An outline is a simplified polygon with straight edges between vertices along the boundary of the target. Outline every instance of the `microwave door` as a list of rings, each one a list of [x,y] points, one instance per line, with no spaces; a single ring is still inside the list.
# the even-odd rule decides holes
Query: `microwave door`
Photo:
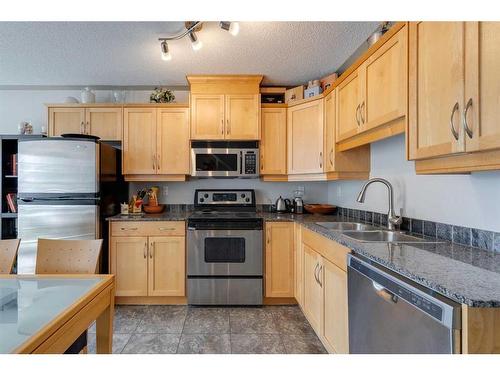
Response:
[[[192,154],[193,176],[204,177],[228,177],[239,176],[241,168],[241,163],[239,151],[228,150],[198,149],[193,149]]]

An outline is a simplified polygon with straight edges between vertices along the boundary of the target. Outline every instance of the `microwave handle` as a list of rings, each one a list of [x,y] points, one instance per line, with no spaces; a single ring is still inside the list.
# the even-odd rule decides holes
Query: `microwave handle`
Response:
[[[240,175],[244,174],[243,173],[243,153],[244,152],[240,151]]]

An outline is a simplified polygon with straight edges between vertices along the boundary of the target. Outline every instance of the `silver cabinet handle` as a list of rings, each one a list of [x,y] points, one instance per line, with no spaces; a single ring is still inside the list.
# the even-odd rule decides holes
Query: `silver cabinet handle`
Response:
[[[356,121],[358,126],[360,126],[359,114],[360,104],[358,104],[358,106],[356,108]]]
[[[226,131],[229,136],[230,133],[230,129],[231,131],[230,126],[230,122],[228,118],[226,121],[227,127]]]
[[[457,101],[453,107],[450,118],[450,125],[451,131],[455,139],[458,141],[459,137],[459,135],[457,131],[456,131],[454,127],[453,120],[455,112],[459,110],[459,104]]]
[[[144,245],[144,253],[143,255],[145,260],[147,257],[147,242],[145,242]]]
[[[161,231],[165,231],[174,230],[177,228],[169,227],[160,227],[159,230]]]
[[[323,152],[320,151],[319,156],[320,156],[320,160],[319,167],[322,168],[323,164]]]
[[[84,129],[84,123],[82,120],[80,127],[80,134],[84,134],[85,130]]]
[[[123,231],[134,231],[138,229],[137,227],[127,228],[123,227],[119,228]]]
[[[463,113],[463,126],[466,133],[472,140],[473,136],[473,132],[471,128],[469,128],[467,120],[468,111],[471,106],[472,106],[473,102],[472,98],[470,98],[467,103]]]
[[[316,263],[316,264],[314,272],[314,276],[317,283],[319,284],[319,280],[317,274],[318,269],[319,265],[319,263]]]
[[[333,168],[333,148],[332,148],[329,155],[330,164]]]
[[[318,283],[320,286],[321,287],[322,287],[321,276],[321,274],[323,270],[323,265],[321,265],[318,270]]]
[[[267,233],[267,237],[266,235],[267,239],[267,244],[270,244],[271,238],[270,230],[268,228]]]
[[[156,170],[156,156],[154,155],[152,155],[152,160],[153,170]]]
[[[90,125],[89,121],[87,121],[85,127],[84,126],[85,132],[85,134],[88,134],[86,135],[90,134]]]
[[[155,243],[153,241],[151,244],[151,250],[149,254],[150,255],[150,259],[154,258],[153,257],[155,247]]]
[[[224,135],[224,121],[225,120],[221,119],[221,134]]]
[[[158,154],[156,155],[157,159],[157,168],[159,171],[160,167],[160,155]]]
[[[360,107],[360,113],[361,123],[363,124],[365,123],[365,119],[363,114],[365,106],[365,102],[363,101]]]

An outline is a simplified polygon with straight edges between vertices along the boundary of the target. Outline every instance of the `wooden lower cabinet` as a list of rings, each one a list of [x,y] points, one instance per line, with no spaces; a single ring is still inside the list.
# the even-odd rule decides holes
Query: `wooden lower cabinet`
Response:
[[[116,297],[185,297],[185,260],[186,259],[184,225],[182,235],[178,234],[179,222],[136,222],[132,223],[126,222],[121,223],[113,222],[110,226],[111,230],[110,245],[110,273],[114,274],[116,279]],[[158,232],[163,232],[162,236],[154,235]],[[133,236],[139,232],[142,236]]]
[[[185,237],[149,237],[149,254],[148,277],[148,296],[185,296]]]
[[[348,329],[348,307],[347,284],[347,273],[328,260],[323,259],[323,266],[321,274],[323,286],[323,294],[324,310],[322,334],[324,343],[330,351],[341,354],[349,354]]]
[[[322,319],[323,313],[323,293],[322,286],[319,280],[318,275],[322,261],[321,256],[307,245],[303,244],[304,258],[304,282],[303,311],[311,326],[319,336],[321,332]]]
[[[111,253],[110,262],[111,273],[115,275],[116,285],[115,296],[148,296],[148,264],[147,257],[148,237],[112,237],[110,243],[110,249]]]
[[[270,222],[266,224],[265,266],[265,297],[294,297],[294,222]]]
[[[302,253],[296,253],[296,257],[302,264],[302,290],[298,293],[303,296],[301,300],[297,300],[309,322],[326,348],[331,353],[349,354],[348,335],[348,312],[346,258],[350,250],[341,245],[307,229],[301,228],[300,238]],[[301,289],[296,287],[296,291]]]

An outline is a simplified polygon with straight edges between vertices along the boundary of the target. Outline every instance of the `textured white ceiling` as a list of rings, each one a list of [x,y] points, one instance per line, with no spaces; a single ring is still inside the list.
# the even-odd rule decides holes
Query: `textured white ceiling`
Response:
[[[193,51],[187,38],[169,43],[173,59],[168,62],[161,60],[158,37],[167,36],[183,29],[182,22],[0,22],[0,86],[13,85],[119,85],[127,86],[144,85],[186,86],[185,74],[265,74],[265,84],[280,85],[295,85],[333,72],[361,45],[377,26],[377,22],[240,22],[240,34],[236,38],[220,29],[215,22],[206,22],[198,35],[204,46],[200,51]]]

